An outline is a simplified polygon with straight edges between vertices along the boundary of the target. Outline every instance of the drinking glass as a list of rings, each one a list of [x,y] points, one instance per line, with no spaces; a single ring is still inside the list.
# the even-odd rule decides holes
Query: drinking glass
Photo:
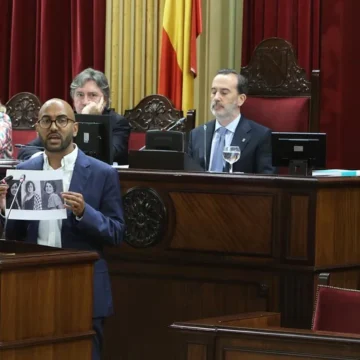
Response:
[[[239,160],[240,159],[241,151],[239,147],[237,146],[225,146],[223,150],[223,156],[224,160],[230,164],[230,173],[233,173],[233,164]]]

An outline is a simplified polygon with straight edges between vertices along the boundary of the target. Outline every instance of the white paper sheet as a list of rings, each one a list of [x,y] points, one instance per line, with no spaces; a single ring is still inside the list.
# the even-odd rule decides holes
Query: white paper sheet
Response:
[[[67,212],[63,205],[63,200],[60,193],[63,192],[63,174],[62,170],[49,171],[41,170],[14,170],[8,169],[6,175],[13,175],[13,180],[9,182],[9,188],[8,192],[5,216],[9,216],[8,219],[33,220],[50,220],[63,219],[67,218]],[[22,184],[9,215],[9,210],[14,198],[15,191],[19,185],[19,181],[24,174],[25,179]]]

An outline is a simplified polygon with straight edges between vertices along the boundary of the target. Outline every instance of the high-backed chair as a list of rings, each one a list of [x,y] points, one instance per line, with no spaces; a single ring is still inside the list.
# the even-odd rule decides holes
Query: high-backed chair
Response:
[[[175,108],[171,101],[167,97],[158,94],[154,95],[150,95],[145,97],[137,104],[135,108],[129,110],[125,110],[124,116],[130,121],[131,131],[129,142],[129,150],[137,150],[145,145],[145,134],[147,130],[157,129],[158,130],[165,130],[169,129],[187,132],[194,128],[195,124],[195,118],[196,114],[195,110],[189,110],[187,113],[186,120],[176,125],[177,121],[183,117],[183,112]]]
[[[27,92],[22,92],[15,95],[6,103],[7,113],[9,115],[12,122],[12,136],[13,144],[25,144],[29,142],[34,139],[37,135],[34,129],[35,124],[38,119],[38,115],[40,108],[42,104],[37,96],[31,93]],[[14,148],[13,156],[16,157],[17,155],[18,149]]]
[[[317,290],[313,319],[312,329],[319,331],[327,331],[347,333],[353,333],[360,334],[360,291],[356,290],[333,287],[325,285],[318,285]]]
[[[310,82],[306,76],[305,69],[299,68],[293,47],[288,41],[280,38],[269,38],[262,41],[255,49],[248,65],[241,69],[241,73],[248,78],[249,92],[247,99],[241,109],[242,114],[248,118],[266,126],[275,131],[312,132],[319,132],[319,95],[320,85],[319,80],[320,70],[313,70]]]

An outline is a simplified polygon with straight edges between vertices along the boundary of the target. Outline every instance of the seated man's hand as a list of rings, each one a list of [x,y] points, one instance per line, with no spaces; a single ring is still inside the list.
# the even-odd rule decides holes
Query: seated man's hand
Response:
[[[0,209],[2,213],[5,213],[6,205],[6,195],[9,187],[8,184],[4,183],[0,183]]]
[[[66,208],[72,211],[75,216],[79,217],[79,218],[83,216],[85,208],[85,203],[82,194],[73,192],[62,192],[61,195],[65,202],[65,208]]]
[[[103,111],[105,106],[105,101],[103,95],[98,103],[92,101],[83,108],[81,113],[84,114],[92,114],[97,115],[102,114]]]

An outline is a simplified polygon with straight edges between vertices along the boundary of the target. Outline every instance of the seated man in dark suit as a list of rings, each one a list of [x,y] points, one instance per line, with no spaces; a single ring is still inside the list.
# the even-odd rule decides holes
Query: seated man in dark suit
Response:
[[[276,171],[272,164],[271,137],[271,130],[253,121],[246,118],[242,115],[240,110],[242,105],[246,100],[247,86],[247,81],[245,77],[233,70],[228,69],[224,69],[219,71],[213,80],[211,92],[211,110],[216,119],[209,122],[194,129],[190,133],[188,151],[189,155],[206,170],[217,172],[227,171],[228,166],[222,158],[222,149],[226,146],[239,146],[241,151],[240,159],[233,166],[234,172],[257,173],[266,173],[271,174]]]
[[[110,90],[108,81],[104,73],[90,68],[88,68],[77,75],[72,82],[70,86],[70,94],[73,100],[73,105],[77,114],[110,114],[113,125],[113,135],[114,161],[121,165],[128,164],[128,144],[130,133],[130,127],[129,123],[125,118],[109,108],[110,100]],[[36,147],[42,147],[41,142],[38,137],[26,145],[30,147],[21,148],[18,154],[18,159],[23,160],[28,160],[35,152],[41,151]]]
[[[117,171],[107,164],[84,154],[72,141],[78,130],[78,125],[75,121],[75,115],[70,105],[61,99],[51,99],[44,104],[40,110],[39,117],[36,127],[42,145],[45,149],[44,153],[18,165],[16,169],[29,170],[62,170],[64,190],[61,195],[65,202],[65,206],[68,210],[66,220],[27,220],[25,215],[23,220],[9,220],[6,229],[6,240],[18,240],[53,247],[94,251],[98,252],[100,259],[95,262],[94,276],[93,326],[95,333],[92,360],[100,360],[103,338],[103,324],[106,317],[113,313],[110,281],[107,264],[103,257],[103,250],[106,245],[116,245],[122,241],[125,228],[121,199],[119,179]],[[0,208],[4,215],[6,202],[5,197],[9,187],[6,183],[0,183]]]

